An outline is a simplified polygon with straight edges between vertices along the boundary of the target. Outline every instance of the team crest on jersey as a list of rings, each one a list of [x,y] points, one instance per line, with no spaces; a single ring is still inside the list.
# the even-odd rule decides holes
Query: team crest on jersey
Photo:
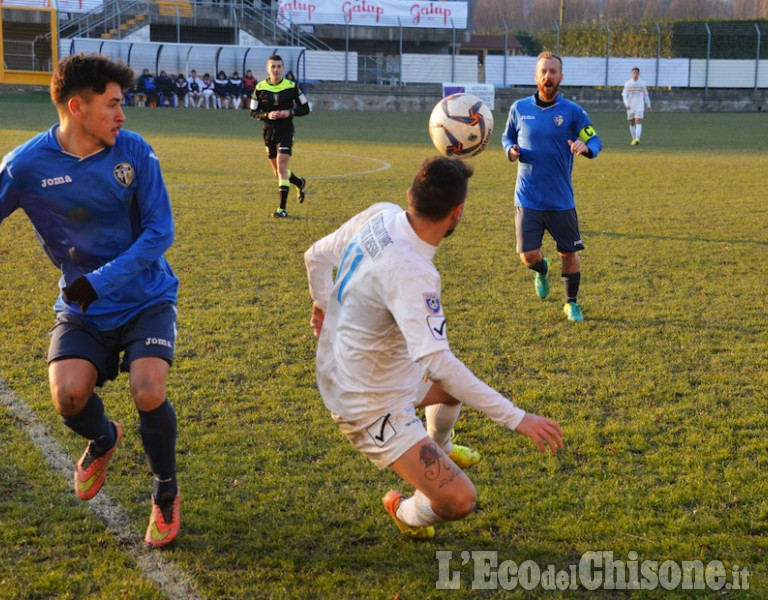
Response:
[[[115,177],[122,186],[128,187],[132,182],[134,178],[134,172],[132,166],[128,163],[121,163],[115,166],[113,173]]]
[[[563,123],[564,121],[564,117],[561,115],[556,115],[554,118],[554,122],[556,126],[560,127]]]
[[[439,296],[435,293],[430,293],[426,294],[423,294],[424,299],[427,307],[432,313],[437,314],[440,312],[440,301]]]

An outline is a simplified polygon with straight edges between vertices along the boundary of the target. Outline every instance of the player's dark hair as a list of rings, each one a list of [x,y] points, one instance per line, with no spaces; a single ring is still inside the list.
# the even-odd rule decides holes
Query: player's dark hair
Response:
[[[268,57],[267,61],[275,61],[284,62],[282,57],[280,55],[276,54],[273,54]]]
[[[640,70],[638,67],[633,67],[632,70],[632,72],[637,71],[639,74]]]
[[[133,70],[121,62],[115,62],[100,54],[87,54],[81,53],[63,58],[58,64],[51,79],[50,94],[55,105],[60,106],[64,105],[73,95],[84,92],[99,94],[104,93],[109,83],[117,83],[124,92],[133,85],[135,78]]]
[[[473,168],[462,160],[439,156],[435,156],[424,161],[414,177],[410,190],[412,205],[418,215],[433,221],[439,221],[446,217],[454,209],[465,201],[468,189],[468,179],[473,175]]]

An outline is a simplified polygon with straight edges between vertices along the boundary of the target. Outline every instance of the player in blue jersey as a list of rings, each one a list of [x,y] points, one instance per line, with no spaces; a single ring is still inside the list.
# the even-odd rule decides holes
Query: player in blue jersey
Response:
[[[523,263],[535,272],[535,287],[537,295],[543,299],[549,294],[549,262],[541,250],[544,231],[548,230],[554,239],[561,262],[561,270],[565,293],[564,311],[570,321],[583,321],[583,312],[577,300],[580,283],[580,262],[577,252],[585,248],[579,230],[571,176],[575,154],[595,158],[603,147],[585,110],[559,95],[559,87],[563,77],[561,58],[549,52],[544,52],[538,56],[536,71],[537,92],[532,96],[518,100],[511,107],[502,141],[505,153],[511,163],[519,160],[515,194],[517,251]]]
[[[53,403],[67,427],[90,441],[75,469],[74,488],[80,499],[89,500],[98,493],[104,482],[109,461],[120,442],[123,433],[118,423],[109,420],[95,388],[118,375],[119,369],[129,373],[130,390],[139,415],[139,430],[154,478],[151,516],[144,543],[155,548],[174,540],[179,530],[179,493],[176,478],[176,415],[166,396],[166,385],[176,340],[176,308],[178,280],[163,255],[173,242],[174,228],[171,206],[156,154],[142,137],[121,128],[126,118],[121,107],[125,91],[133,85],[134,73],[130,68],[99,55],[76,55],[65,58],[55,68],[49,90],[60,122],[7,154],[0,165],[0,222],[19,208],[26,213],[46,254],[62,272],[48,355],[48,374]]]

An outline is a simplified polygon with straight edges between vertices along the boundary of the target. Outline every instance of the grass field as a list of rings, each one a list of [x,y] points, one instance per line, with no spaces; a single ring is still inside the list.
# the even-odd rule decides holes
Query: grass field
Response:
[[[154,553],[138,548],[149,514],[150,480],[125,375],[102,389],[109,416],[122,422],[126,436],[110,467],[105,493],[124,513],[132,541],[116,535],[72,492],[70,479],[51,467],[23,421],[0,402],[0,599],[149,599],[186,596],[216,599],[635,598],[768,598],[768,346],[766,196],[768,114],[649,114],[640,147],[631,148],[624,114],[591,114],[605,147],[597,161],[578,160],[574,177],[585,250],[582,254],[584,324],[565,321],[559,285],[545,302],[534,296],[531,274],[515,256],[512,200],[515,170],[498,146],[506,115],[498,113],[493,147],[472,160],[476,168],[462,225],[437,253],[452,348],[478,375],[526,409],[553,417],[563,425],[567,449],[555,457],[538,453],[530,442],[466,408],[457,429],[459,440],[480,449],[485,459],[470,473],[480,495],[478,512],[461,522],[438,526],[435,540],[420,544],[401,537],[381,506],[381,495],[399,483],[391,472],[379,473],[344,441],[325,410],[315,385],[314,348],[302,254],[311,243],[375,200],[401,202],[416,166],[431,152],[424,114],[318,113],[298,121],[293,170],[309,179],[307,202],[299,207],[291,195],[288,220],[271,219],[277,195],[256,124],[243,112],[128,108],[128,127],[143,134],[159,154],[175,211],[178,240],[166,255],[181,279],[177,357],[168,386],[179,420],[179,474],[182,491],[182,533],[170,550]],[[17,212],[0,226],[0,377],[70,457],[79,458],[85,444],[61,424],[48,396],[45,357],[58,273],[44,256],[23,213]],[[749,569],[749,590],[553,591],[471,590],[476,562],[461,563],[462,551],[497,551],[499,560],[528,561],[566,571],[587,551],[612,551],[617,560],[722,561],[730,583],[732,570]],[[56,119],[48,103],[0,100],[0,154],[8,151]],[[183,592],[175,595],[148,577],[145,565],[157,554],[189,577]],[[436,589],[440,552],[452,552],[451,570],[460,572],[460,590]],[[558,264],[550,238],[543,249]]]

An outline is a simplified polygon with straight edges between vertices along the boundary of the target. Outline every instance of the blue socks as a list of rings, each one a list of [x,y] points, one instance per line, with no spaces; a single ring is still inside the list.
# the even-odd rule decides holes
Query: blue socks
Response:
[[[575,273],[562,273],[562,279],[565,289],[566,303],[572,302],[576,303],[580,284],[580,271]]]
[[[105,414],[102,399],[94,392],[88,400],[83,408],[78,414],[70,416],[62,416],[62,420],[66,426],[81,436],[94,442],[94,449],[97,455],[103,454],[116,443],[116,430]]]
[[[150,467],[155,477],[153,487],[153,497],[157,500],[164,496],[175,497],[178,491],[176,480],[176,448],[177,426],[176,413],[167,398],[160,406],[151,411],[139,411],[139,428],[144,448],[149,460]]]

